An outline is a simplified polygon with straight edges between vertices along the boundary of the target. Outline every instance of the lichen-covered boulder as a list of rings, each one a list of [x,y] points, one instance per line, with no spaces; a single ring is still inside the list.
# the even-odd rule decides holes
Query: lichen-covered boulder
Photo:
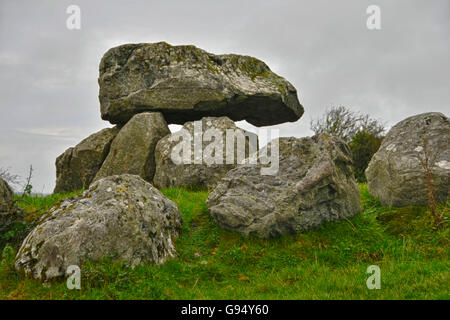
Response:
[[[108,257],[132,266],[147,263],[163,264],[168,258],[176,256],[174,241],[180,235],[182,224],[182,217],[175,203],[169,200],[153,186],[138,176],[125,174],[118,176],[111,176],[94,183],[82,195],[65,200],[51,208],[41,219],[36,227],[25,239],[16,257],[15,268],[35,278],[44,280],[64,275],[71,264],[81,267],[86,259],[97,261]]]
[[[10,187],[6,181],[1,178],[0,179],[0,213],[9,213],[14,206],[14,195],[13,191]]]
[[[253,57],[231,54],[215,55],[191,45],[173,46],[163,42],[149,44],[127,44],[113,48],[106,52],[101,61],[99,69],[100,101],[102,119],[115,123],[125,123],[135,114],[146,111],[158,111],[163,113],[168,123],[183,124],[188,121],[198,120],[206,116],[227,116],[234,121],[245,120],[257,126],[271,125],[298,120],[302,115],[304,110],[298,100],[296,90],[288,81],[272,72],[265,63]]]
[[[438,202],[444,202],[449,199],[450,151],[450,119],[442,113],[431,112],[417,115],[407,118],[393,126],[384,139],[379,149],[372,158],[365,172],[368,183],[369,192],[380,200],[383,205],[392,206],[426,205],[428,200],[427,189],[424,175],[425,171],[420,162],[418,157],[424,157],[426,150],[430,157],[429,166],[431,170],[435,197]],[[426,141],[426,149],[423,146]]]
[[[61,193],[88,188],[101,166],[109,151],[111,143],[119,131],[117,127],[112,128],[106,128],[90,136],[83,140],[77,145],[68,149],[56,159],[56,185],[53,193]]]
[[[233,121],[226,117],[205,117],[200,120],[185,123],[180,131],[166,136],[158,142],[155,152],[156,170],[153,182],[159,188],[174,186],[178,187],[187,186],[194,186],[207,189],[213,189],[219,180],[231,169],[237,166],[239,161],[243,160],[258,149],[258,139],[257,135],[237,127]],[[181,158],[186,150],[178,147],[179,154],[174,148],[186,142],[191,156],[187,157],[188,161],[173,162],[173,152]],[[197,134],[201,153],[198,157],[194,147],[195,139],[193,134]],[[234,152],[227,157],[227,144],[229,149]],[[240,151],[241,159],[237,156]]]
[[[352,170],[350,150],[346,144],[338,138],[323,136],[300,138],[281,138],[274,140],[267,146],[259,151],[257,164],[248,164],[234,168],[227,173],[207,199],[207,206],[211,215],[220,227],[247,235],[253,235],[263,238],[268,238],[297,233],[319,226],[325,222],[344,218],[355,215],[361,211],[359,192]],[[275,152],[277,143],[279,147],[279,168],[269,175],[261,175],[261,163],[267,163],[267,156]]]
[[[155,170],[155,160],[154,153],[157,142],[162,138],[170,133],[170,131],[164,118],[161,113],[146,112],[135,115],[126,125],[122,127],[111,145],[109,153],[94,179],[96,181],[102,178],[113,175],[118,175],[127,173],[141,176],[145,180],[151,182],[153,178]]]

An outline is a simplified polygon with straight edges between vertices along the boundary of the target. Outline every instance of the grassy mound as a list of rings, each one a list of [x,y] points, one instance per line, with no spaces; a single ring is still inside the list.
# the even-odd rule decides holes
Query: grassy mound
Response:
[[[449,231],[446,223],[440,230],[434,230],[429,211],[420,207],[396,208],[382,207],[377,200],[369,195],[366,185],[360,184],[363,213],[349,219],[325,224],[320,229],[268,241],[255,238],[246,238],[238,234],[223,230],[216,226],[207,211],[205,203],[208,193],[203,191],[174,188],[163,190],[165,195],[177,203],[183,215],[183,234],[177,241],[176,246],[179,257],[161,266],[146,265],[133,268],[108,260],[94,263],[89,261],[81,266],[81,290],[68,290],[64,279],[48,284],[25,278],[14,271],[13,265],[15,253],[25,232],[48,207],[68,195],[54,195],[42,198],[30,197],[19,203],[24,212],[34,212],[12,223],[7,238],[2,234],[0,240],[10,245],[4,247],[0,269],[0,299],[449,299]],[[369,290],[366,285],[367,269],[371,265],[378,265],[381,269],[381,290]],[[448,220],[450,204],[439,208]]]

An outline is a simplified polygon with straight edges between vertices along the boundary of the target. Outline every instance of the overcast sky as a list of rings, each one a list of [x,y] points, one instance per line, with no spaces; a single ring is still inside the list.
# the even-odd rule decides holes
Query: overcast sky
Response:
[[[35,169],[33,184],[35,192],[52,192],[55,182],[55,158],[66,149],[94,132],[111,125],[100,118],[98,95],[98,65],[103,54],[110,48],[124,43],[165,41],[171,44],[192,44],[213,53],[234,53],[254,56],[266,62],[273,71],[286,78],[297,88],[300,101],[305,108],[305,115],[298,121],[277,126],[282,136],[310,136],[310,118],[319,116],[331,105],[345,105],[353,110],[367,113],[385,122],[389,127],[408,116],[429,111],[439,111],[448,115],[450,108],[450,1],[397,0],[261,1],[193,1],[114,1],[110,0],[68,1],[57,0],[49,1],[0,0],[0,167],[10,167],[12,172],[25,176],[31,163]],[[67,7],[73,3],[81,8],[81,30],[66,29]],[[371,3],[381,7],[381,30],[368,30],[366,9]],[[249,124],[240,122],[241,127],[252,129]]]

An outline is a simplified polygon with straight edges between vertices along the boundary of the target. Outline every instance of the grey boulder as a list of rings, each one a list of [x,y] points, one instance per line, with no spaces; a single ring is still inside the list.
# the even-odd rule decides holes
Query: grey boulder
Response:
[[[111,145],[109,153],[94,179],[96,181],[102,178],[113,175],[118,175],[127,173],[141,176],[145,180],[151,182],[153,178],[155,170],[155,160],[154,153],[157,142],[162,138],[170,133],[170,131],[164,118],[161,113],[154,113],[146,112],[135,115],[126,125],[122,127]]]
[[[419,160],[419,156],[423,157],[425,150],[423,142],[427,141],[427,151],[435,161],[430,165],[435,193],[435,197],[438,202],[444,202],[448,200],[449,188],[450,162],[450,122],[448,117],[441,113],[431,112],[417,115],[407,118],[393,126],[384,139],[379,149],[372,158],[365,172],[368,183],[369,192],[380,200],[383,205],[392,206],[426,205],[428,198],[424,175],[425,171]]]
[[[233,121],[226,117],[205,117],[198,121],[185,123],[180,131],[166,136],[158,142],[155,152],[156,166],[156,172],[154,178],[154,185],[160,188],[171,187],[194,186],[207,189],[213,189],[219,180],[231,169],[237,166],[238,162],[243,160],[250,155],[250,151],[256,152],[258,148],[258,138],[256,134],[249,132],[237,127]],[[174,162],[172,158],[172,154],[179,145],[184,142],[190,151],[189,161]],[[195,131],[199,133],[201,137],[199,144],[201,151],[200,157],[196,157],[197,154],[194,149],[194,145],[195,141],[194,136]],[[229,149],[234,152],[228,156],[231,161],[227,162],[227,142],[229,145]],[[179,156],[182,157],[185,150],[180,150]],[[240,160],[238,154],[239,150],[242,156]],[[198,130],[194,130],[196,124]],[[180,135],[184,131],[185,136]]]
[[[207,200],[207,206],[210,213],[218,225],[226,229],[246,235],[254,235],[266,239],[282,235],[293,234],[317,227],[325,222],[348,217],[355,215],[361,211],[359,192],[351,167],[351,157],[349,148],[343,141],[337,138],[324,136],[300,138],[280,138],[273,141],[256,155],[257,164],[247,164],[230,170],[218,184]],[[261,169],[275,151],[277,142],[279,146],[279,168],[268,175],[262,175]]]
[[[0,213],[9,213],[14,206],[14,195],[13,191],[10,187],[6,181],[1,178],[0,179]]]
[[[111,143],[119,131],[117,127],[112,128],[106,128],[90,136],[82,141],[74,147],[68,149],[56,159],[56,185],[53,193],[60,193],[83,189],[88,187],[97,173],[106,157],[109,151]]]
[[[115,123],[125,123],[135,114],[146,111],[158,111],[163,113],[168,123],[183,124],[188,121],[198,120],[206,116],[227,116],[234,121],[245,120],[257,126],[273,125],[299,119],[304,111],[297,97],[297,91],[288,81],[272,72],[265,63],[253,57],[231,54],[215,55],[191,45],[172,46],[164,42],[155,43],[127,44],[113,48],[106,52],[101,61],[99,68],[99,95],[102,119]]]
[[[65,275],[67,268],[72,265],[82,266],[84,260],[98,261],[108,257],[131,266],[147,263],[162,264],[168,259],[176,256],[174,241],[180,235],[182,224],[182,217],[175,203],[167,199],[153,186],[139,177],[127,175],[111,176],[96,182],[80,196],[64,200],[50,209],[41,219],[36,227],[25,239],[16,257],[15,268],[34,278],[44,280]]]

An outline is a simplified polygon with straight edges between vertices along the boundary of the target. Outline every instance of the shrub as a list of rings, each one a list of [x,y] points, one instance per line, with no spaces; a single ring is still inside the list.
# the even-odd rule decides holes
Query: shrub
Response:
[[[353,111],[348,108],[343,106],[333,107],[326,110],[322,117],[311,120],[310,125],[311,130],[316,134],[325,134],[335,136],[342,138],[348,144],[357,133],[364,130],[366,132],[374,136],[379,137],[385,131],[384,124],[368,115]]]
[[[353,168],[354,173],[356,178],[358,182],[366,182],[365,171],[373,155],[376,153],[380,146],[382,141],[382,138],[373,134],[369,133],[365,130],[361,130],[353,136],[351,141],[349,145],[352,152]]]

